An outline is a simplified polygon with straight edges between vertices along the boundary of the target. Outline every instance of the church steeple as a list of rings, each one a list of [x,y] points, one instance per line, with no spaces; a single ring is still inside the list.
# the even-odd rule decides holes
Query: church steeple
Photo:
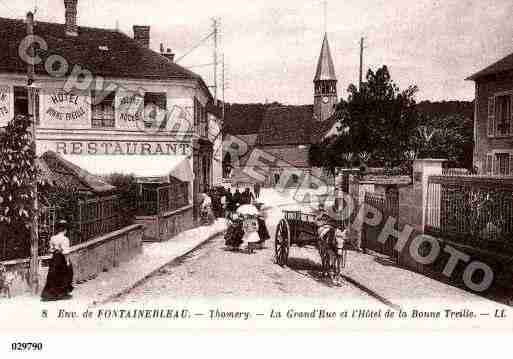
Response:
[[[337,79],[327,37],[327,33],[325,33],[314,79],[314,115],[318,121],[323,121],[329,118],[333,114],[335,106],[337,102],[337,91],[336,89]]]

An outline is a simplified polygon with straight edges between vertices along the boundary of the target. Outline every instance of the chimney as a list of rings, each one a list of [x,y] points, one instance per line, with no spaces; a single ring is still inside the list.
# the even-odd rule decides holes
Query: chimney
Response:
[[[77,6],[78,0],[64,0],[65,12],[65,33],[70,36],[78,36],[77,15]]]
[[[170,48],[169,47],[165,53],[164,49],[164,45],[162,42],[160,45],[160,54],[165,57],[171,62],[174,62],[174,58],[175,54],[173,53],[172,52]]]
[[[150,49],[150,26],[145,26],[133,25],[134,40],[137,42],[143,47]]]
[[[168,48],[166,53],[162,55],[165,56],[170,62],[174,62],[174,60],[175,54],[173,53],[172,52],[170,48]]]

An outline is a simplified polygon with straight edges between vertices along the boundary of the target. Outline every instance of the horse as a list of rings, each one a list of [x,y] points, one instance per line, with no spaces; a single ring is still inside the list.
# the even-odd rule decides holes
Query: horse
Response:
[[[345,259],[345,251],[344,247],[348,239],[348,229],[343,230],[343,231],[337,228],[331,223],[323,223],[318,226],[317,232],[318,236],[318,248],[321,259],[322,267],[322,273],[323,277],[328,277],[339,281],[341,269],[344,265]]]

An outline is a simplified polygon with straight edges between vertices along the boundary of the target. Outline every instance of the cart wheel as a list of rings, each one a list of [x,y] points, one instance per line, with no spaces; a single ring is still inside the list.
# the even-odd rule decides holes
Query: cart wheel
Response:
[[[285,219],[281,219],[279,223],[276,230],[275,239],[275,262],[281,266],[287,265],[288,255],[289,255],[290,239],[290,229],[288,223]]]

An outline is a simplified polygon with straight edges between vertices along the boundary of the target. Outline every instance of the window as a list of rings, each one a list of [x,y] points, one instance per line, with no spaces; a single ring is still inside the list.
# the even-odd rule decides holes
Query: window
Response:
[[[207,136],[208,132],[208,127],[207,114],[206,107],[202,105],[200,101],[195,98],[194,101],[194,125],[196,130],[200,136],[205,137]]]
[[[496,96],[495,111],[496,135],[502,136],[510,134],[511,116],[511,95],[506,95],[502,96]]]
[[[92,126],[94,128],[115,128],[115,92],[99,92],[93,91],[91,100]]]
[[[496,167],[497,169],[496,174],[500,175],[501,176],[506,176],[510,174],[510,162],[509,153],[499,153],[497,154],[496,155],[496,160],[497,164]]]
[[[495,110],[495,99],[493,96],[488,99],[488,108],[487,129],[487,133],[488,137],[490,137],[494,136]]]
[[[21,115],[28,116],[28,91],[27,87],[22,86],[18,87],[14,86],[14,115]],[[39,124],[40,113],[40,109],[39,104],[40,104],[39,93],[39,89],[36,89],[36,95],[34,101],[34,108],[35,112],[34,115],[36,124]]]
[[[144,103],[145,109],[148,105],[152,105],[166,112],[167,108],[167,97],[166,93],[157,93],[147,92],[144,96]],[[153,108],[153,110],[149,113],[145,115],[150,118],[144,118],[144,124],[146,128],[153,127],[155,123],[158,119],[158,115],[157,109]],[[164,124],[161,124],[161,127],[165,127]]]
[[[487,155],[486,166],[486,174],[492,174],[493,172],[493,156],[491,155]]]

